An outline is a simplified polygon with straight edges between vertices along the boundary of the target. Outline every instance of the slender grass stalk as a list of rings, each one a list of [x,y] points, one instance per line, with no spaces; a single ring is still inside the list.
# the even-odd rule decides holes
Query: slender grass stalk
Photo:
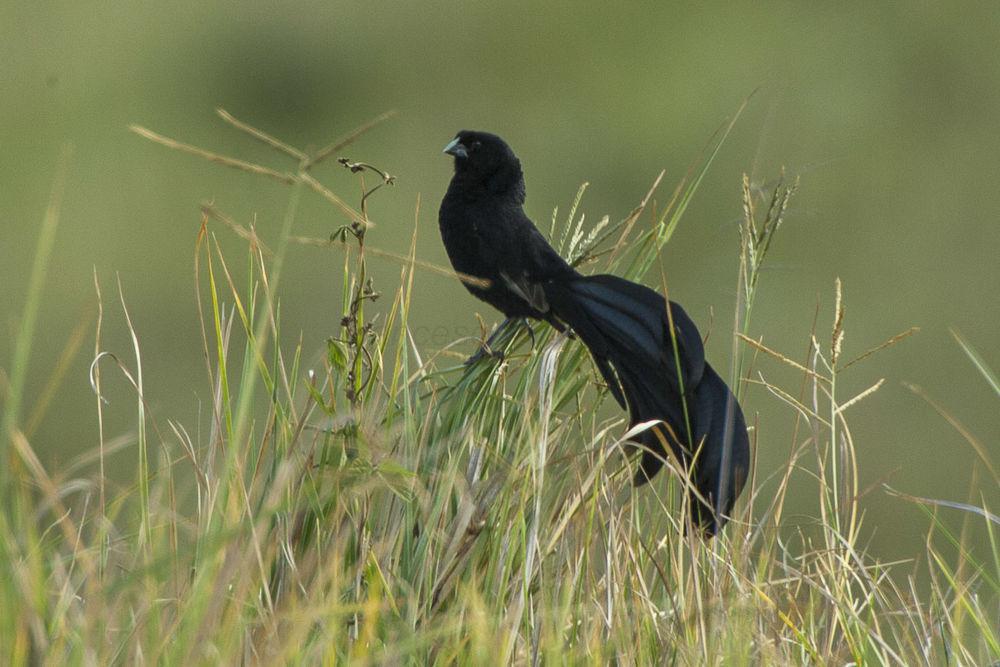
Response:
[[[16,339],[7,382],[2,421],[0,425],[0,493],[5,493],[8,484],[12,467],[8,448],[18,429],[25,385],[28,374],[29,357],[35,337],[38,315],[42,302],[42,294],[60,217],[63,194],[72,152],[71,147],[65,147],[61,155],[48,205],[40,226],[38,244],[29,276],[25,305]]]

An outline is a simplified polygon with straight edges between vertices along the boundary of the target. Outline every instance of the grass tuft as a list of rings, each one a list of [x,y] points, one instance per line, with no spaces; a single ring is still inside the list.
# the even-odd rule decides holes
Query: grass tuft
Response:
[[[380,117],[315,153],[298,149],[220,110],[224,122],[299,164],[285,172],[190,146],[138,127],[134,132],[170,148],[285,183],[291,188],[282,227],[273,249],[223,211],[205,206],[193,264],[206,373],[201,390],[209,406],[203,423],[184,424],[157,416],[145,406],[139,334],[126,319],[131,355],[103,349],[104,311],[100,284],[92,372],[100,435],[95,451],[61,471],[46,471],[35,455],[30,436],[45,413],[46,395],[23,423],[21,407],[29,345],[57,214],[57,194],[42,233],[22,328],[5,390],[0,528],[0,649],[11,664],[254,663],[454,664],[528,663],[651,664],[986,664],[1000,657],[1000,561],[995,512],[984,503],[936,500],[892,493],[928,513],[926,572],[917,575],[867,554],[855,443],[848,419],[883,382],[853,396],[839,395],[839,376],[912,332],[906,332],[848,362],[844,299],[839,280],[828,335],[815,328],[801,359],[763,344],[767,332],[750,330],[760,273],[799,183],[758,188],[744,178],[734,323],[730,377],[746,404],[776,397],[796,425],[783,470],[755,470],[733,523],[709,543],[684,530],[680,472],[638,491],[631,486],[623,414],[600,409],[607,396],[582,345],[548,328],[506,328],[494,341],[505,356],[462,366],[457,342],[441,350],[419,349],[408,327],[416,277],[423,270],[450,272],[417,259],[414,240],[404,257],[368,245],[378,231],[366,212],[369,198],[393,182],[385,171],[361,161],[340,160],[362,184],[361,200],[350,204],[309,172],[386,117]],[[551,233],[574,264],[639,280],[655,264],[731,126],[727,123],[660,209],[654,201],[663,173],[637,208],[616,223],[605,217],[588,228],[578,193],[563,224],[554,214]],[[277,296],[288,244],[302,242],[343,256],[341,328],[323,343],[289,336]],[[102,402],[101,371],[110,360],[134,390],[135,437],[104,434],[103,414],[123,407]],[[301,239],[293,234],[300,199],[317,194],[345,219],[328,239]],[[984,523],[993,552],[975,554],[938,514],[939,508]],[[134,483],[116,488],[105,477],[104,457],[135,443],[138,456]],[[817,494],[819,517],[788,519],[786,501],[793,483]],[[216,237],[215,224],[246,242],[245,257],[226,257]],[[372,276],[366,260],[370,254],[397,260],[399,276]],[[796,386],[780,386],[767,379],[772,362],[798,373]],[[994,389],[996,375],[967,342],[958,340],[980,373]],[[996,482],[988,449],[954,420],[980,455]],[[233,278],[233,260],[249,268],[242,284]]]

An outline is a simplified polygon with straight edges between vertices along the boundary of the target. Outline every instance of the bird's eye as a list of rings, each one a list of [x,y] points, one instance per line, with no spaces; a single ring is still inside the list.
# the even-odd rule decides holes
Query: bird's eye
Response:
[[[471,147],[472,150],[478,149],[481,145],[481,141],[476,140],[472,142]]]

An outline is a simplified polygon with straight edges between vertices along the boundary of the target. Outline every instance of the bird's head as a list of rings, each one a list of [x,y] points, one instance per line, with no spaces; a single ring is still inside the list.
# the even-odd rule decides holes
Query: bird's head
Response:
[[[523,199],[523,178],[519,160],[507,143],[498,136],[487,132],[461,130],[442,152],[454,156],[455,173],[467,186],[484,188],[495,193],[502,193],[506,191],[517,191]]]

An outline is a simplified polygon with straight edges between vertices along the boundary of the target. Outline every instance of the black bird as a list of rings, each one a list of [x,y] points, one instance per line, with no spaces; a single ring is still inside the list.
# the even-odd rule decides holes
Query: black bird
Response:
[[[464,283],[471,293],[511,318],[543,319],[561,331],[569,327],[586,346],[617,402],[629,411],[631,425],[659,419],[664,423],[635,437],[643,449],[640,468],[633,481],[636,486],[646,483],[661,468],[668,446],[690,471],[690,478],[698,494],[688,492],[692,522],[710,536],[724,525],[749,471],[749,443],[742,409],[727,385],[705,360],[702,339],[694,323],[679,305],[670,301],[668,314],[664,297],[649,288],[612,275],[585,276],[576,271],[550,245],[524,212],[525,186],[520,161],[502,138],[486,132],[462,131],[443,150],[454,157],[454,174],[439,211],[439,231],[451,262],[456,271],[487,280],[488,286]]]

